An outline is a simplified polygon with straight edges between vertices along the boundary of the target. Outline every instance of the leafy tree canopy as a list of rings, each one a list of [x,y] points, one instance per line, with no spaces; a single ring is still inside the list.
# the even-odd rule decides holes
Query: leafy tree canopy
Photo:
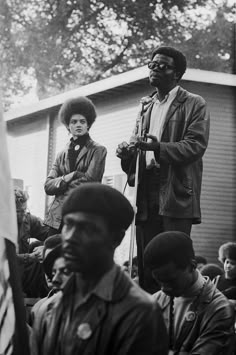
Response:
[[[43,98],[140,66],[144,65],[149,58],[153,48],[160,44],[172,45],[184,51],[188,59],[189,67],[228,72],[233,72],[233,2],[220,0],[78,0],[0,0],[0,44],[1,54],[0,63],[5,105],[10,106],[12,95],[22,95],[28,92],[36,82],[37,97]]]

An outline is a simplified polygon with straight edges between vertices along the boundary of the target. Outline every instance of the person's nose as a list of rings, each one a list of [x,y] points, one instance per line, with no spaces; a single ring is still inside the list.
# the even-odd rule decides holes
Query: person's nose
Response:
[[[77,121],[75,126],[77,127],[75,128],[81,128],[82,127],[82,123],[79,121]]]
[[[75,236],[76,232],[76,227],[74,226],[69,227],[71,228],[65,228],[65,230],[63,230],[63,237],[64,241],[66,241],[67,242],[72,240]]]
[[[61,285],[62,281],[61,283],[61,276],[60,271],[56,271],[56,272],[52,279],[52,284],[56,286]]]

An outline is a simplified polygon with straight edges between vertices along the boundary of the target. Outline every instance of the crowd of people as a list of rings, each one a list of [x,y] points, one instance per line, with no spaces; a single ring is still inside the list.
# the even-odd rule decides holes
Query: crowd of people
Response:
[[[116,154],[131,186],[135,184],[137,161],[139,166],[137,193],[137,210],[121,192],[101,183],[104,171],[107,151],[105,147],[91,140],[89,131],[96,118],[96,109],[92,101],[85,97],[70,99],[63,104],[59,112],[59,119],[71,135],[69,143],[57,156],[44,185],[46,194],[54,196],[44,221],[27,211],[28,194],[20,188],[15,188],[15,194],[18,228],[18,248],[17,255],[24,297],[37,300],[27,316],[31,354],[36,355],[82,354],[87,355],[178,355],[234,355],[236,351],[235,332],[236,286],[236,242],[224,243],[219,249],[219,262],[223,265],[209,263],[203,256],[195,255],[191,234],[192,224],[201,222],[200,198],[202,175],[202,158],[207,147],[209,134],[209,113],[204,99],[181,88],[179,82],[187,67],[185,55],[174,48],[161,46],[155,49],[148,64],[150,71],[150,83],[155,89],[153,95],[141,99],[141,107],[130,142],[119,143]],[[134,218],[136,225],[137,256],[133,260],[133,269],[129,274],[129,262],[119,267],[114,260],[114,252],[123,239]]]

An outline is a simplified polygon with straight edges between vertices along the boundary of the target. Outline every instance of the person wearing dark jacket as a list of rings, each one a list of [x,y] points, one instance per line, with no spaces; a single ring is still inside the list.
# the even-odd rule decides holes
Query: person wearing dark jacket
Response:
[[[160,305],[168,332],[169,338],[169,348],[170,354],[183,355],[234,355],[234,310],[232,306],[225,296],[220,292],[208,277],[203,277],[197,268],[192,241],[188,235],[182,232],[174,231],[170,231],[161,233],[153,238],[145,249],[144,258],[146,264],[150,269],[155,280],[161,285],[162,289],[153,295],[156,302]]]
[[[57,355],[61,354],[72,355],[77,354],[92,355],[167,355],[167,335],[163,319],[159,307],[144,290],[140,289],[120,267],[114,263],[114,251],[121,242],[134,217],[133,208],[127,199],[118,191],[108,186],[97,183],[88,183],[80,186],[72,191],[64,203],[62,211],[64,225],[62,231],[63,245],[62,245],[66,266],[73,273],[62,291],[56,294],[54,301],[41,317],[33,326],[32,345],[32,354],[43,355]]]
[[[38,297],[43,297],[49,292],[45,281],[44,274],[41,262],[42,260],[43,243],[46,239],[48,237],[49,229],[40,218],[33,215],[27,210],[27,201],[29,197],[27,192],[16,186],[14,190],[15,196],[16,210],[17,216],[18,238],[18,251],[17,256],[20,272],[23,291],[25,297],[35,298]],[[36,240],[32,243],[30,242]]]
[[[70,141],[64,149],[58,154],[54,163],[47,177],[44,187],[46,194],[54,197],[46,216],[45,222],[50,228],[50,235],[60,233],[62,228],[62,218],[61,213],[62,205],[66,197],[72,189],[84,183],[91,182],[101,182],[105,167],[105,162],[107,151],[105,147],[92,140],[88,133],[96,118],[96,112],[95,107],[91,100],[86,97],[78,97],[73,99],[70,99],[63,104],[59,112],[59,118],[71,135]]]
[[[137,152],[138,147],[140,159],[137,198],[136,233],[139,279],[140,285],[149,292],[155,291],[151,276],[143,263],[143,254],[145,247],[154,236],[163,231],[172,230],[182,231],[190,235],[192,224],[201,223],[200,199],[203,167],[202,158],[208,145],[209,131],[209,114],[205,100],[201,96],[191,93],[179,86],[179,81],[185,72],[187,64],[184,54],[175,48],[163,46],[154,49],[148,66],[150,70],[149,77],[150,84],[157,90],[150,96],[141,99],[142,107],[138,116],[133,134],[129,143],[123,142],[118,146],[116,154],[121,160],[121,166],[128,176],[128,182],[132,186],[134,182]]]

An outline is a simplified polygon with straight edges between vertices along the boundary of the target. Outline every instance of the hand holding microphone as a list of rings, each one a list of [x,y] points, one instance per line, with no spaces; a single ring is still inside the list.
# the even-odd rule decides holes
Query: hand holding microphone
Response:
[[[145,134],[144,137],[138,137],[135,146],[141,150],[146,151],[154,151],[158,149],[160,144],[157,139],[157,137],[150,134]],[[149,138],[149,140],[147,143],[146,139]]]
[[[120,158],[121,159],[128,159],[130,156],[131,151],[131,147],[127,142],[123,142],[119,144],[116,150],[116,156]]]

